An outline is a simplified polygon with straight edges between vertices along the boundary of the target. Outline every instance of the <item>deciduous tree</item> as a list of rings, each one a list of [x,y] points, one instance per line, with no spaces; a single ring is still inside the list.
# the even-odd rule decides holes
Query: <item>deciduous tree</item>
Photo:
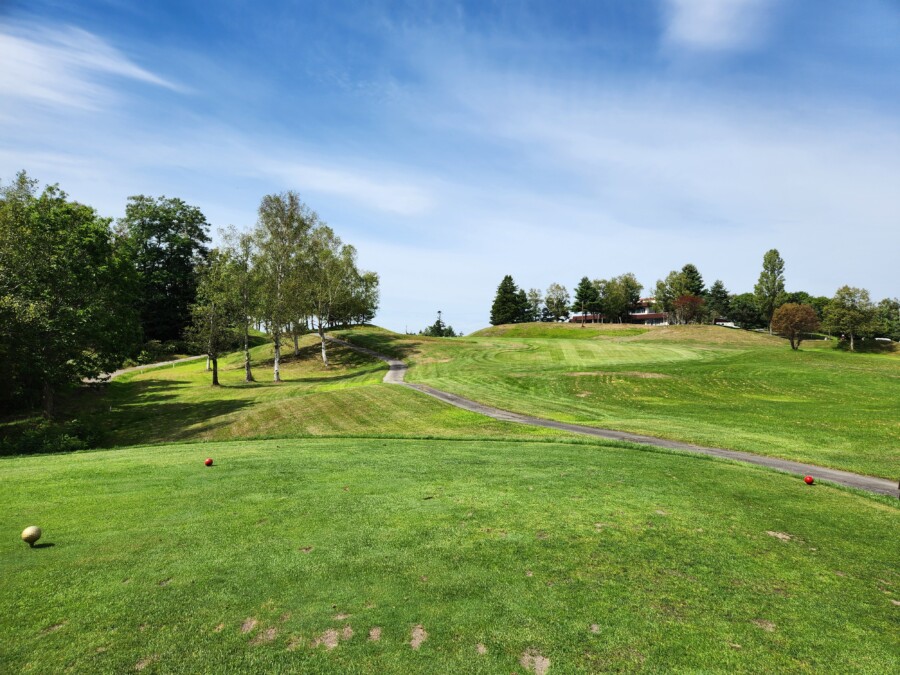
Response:
[[[814,309],[809,304],[785,303],[776,309],[772,319],[772,330],[789,338],[792,349],[797,350],[806,334],[819,330],[819,321]]]
[[[545,305],[548,315],[553,321],[557,322],[569,316],[569,308],[570,298],[566,287],[554,282],[550,284],[545,294]]]
[[[785,290],[784,263],[777,249],[771,249],[764,254],[763,267],[758,281],[754,288],[754,293],[759,310],[769,327],[769,333],[773,332],[771,322],[775,310],[783,301],[783,295]]]
[[[834,332],[849,336],[851,351],[855,351],[855,338],[870,332],[874,329],[875,308],[871,301],[867,290],[844,285],[838,290],[825,310],[825,323]]]
[[[200,350],[206,353],[212,367],[212,386],[219,386],[218,371],[218,359],[225,353],[233,349],[239,342],[241,317],[240,296],[235,293],[236,285],[234,275],[238,270],[227,252],[213,249],[200,269],[196,300],[192,307],[192,323],[188,330],[189,340]]]

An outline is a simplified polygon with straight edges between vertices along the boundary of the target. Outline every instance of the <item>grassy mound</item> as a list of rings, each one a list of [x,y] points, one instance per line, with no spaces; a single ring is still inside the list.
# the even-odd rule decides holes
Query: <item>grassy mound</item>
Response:
[[[357,330],[348,336],[354,341],[408,360],[412,365],[407,378],[504,409],[569,422],[623,430],[818,464],[894,479],[900,460],[900,425],[897,421],[898,382],[900,378],[900,358],[890,354],[853,354],[834,349],[834,342],[815,344],[794,353],[785,341],[768,335],[711,326],[678,326],[652,329],[636,336],[595,339],[545,339],[506,337],[475,337],[427,340],[379,331]],[[559,332],[579,334],[582,329],[559,327]]]
[[[896,557],[897,508],[884,501],[741,465],[593,444],[322,439],[171,446],[2,460],[0,575],[0,663],[8,671],[153,672],[523,672],[522,660],[550,659],[550,673],[627,670],[896,672],[900,666],[896,619],[900,597]],[[16,536],[29,523],[44,527],[43,548],[28,549]],[[209,454],[216,460],[210,469],[201,462]]]
[[[552,323],[541,322],[537,323],[508,324],[488,327],[472,333],[469,337],[541,338],[550,339],[599,339],[615,337],[625,337],[641,335],[650,331],[651,327],[617,324],[588,324],[584,325],[569,323]]]

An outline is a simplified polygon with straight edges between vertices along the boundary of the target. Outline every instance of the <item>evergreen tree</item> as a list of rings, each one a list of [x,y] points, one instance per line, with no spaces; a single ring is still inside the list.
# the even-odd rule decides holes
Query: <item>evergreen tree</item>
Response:
[[[772,332],[771,322],[775,310],[783,301],[785,287],[784,262],[776,248],[765,252],[763,263],[763,268],[758,281],[754,288],[755,299],[759,310],[769,327],[769,332]]]
[[[511,275],[506,275],[499,285],[492,306],[490,316],[490,324],[497,325],[514,323],[519,322],[523,313],[518,293],[518,289]]]
[[[528,309],[528,316],[527,321],[532,322],[536,322],[541,320],[543,299],[541,291],[535,288],[531,288],[527,293]]]
[[[516,318],[514,323],[521,323],[528,322],[530,313],[529,308],[529,303],[525,289],[519,289],[516,294]]]
[[[575,296],[574,301],[571,307],[573,311],[582,314],[582,325],[584,325],[585,318],[585,314],[599,311],[600,298],[597,287],[593,284],[587,276],[583,276],[575,290]]]
[[[729,313],[730,299],[728,291],[721,280],[716,280],[710,288],[707,294],[707,304],[712,320],[722,317],[727,317]]]
[[[703,279],[699,271],[695,265],[688,263],[682,268],[681,272],[685,291],[685,295],[690,295],[700,297],[704,297],[706,293]]]

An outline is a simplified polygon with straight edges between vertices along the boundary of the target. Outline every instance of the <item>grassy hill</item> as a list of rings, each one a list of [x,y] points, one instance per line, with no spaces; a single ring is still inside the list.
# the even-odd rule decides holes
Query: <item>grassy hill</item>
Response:
[[[407,378],[508,410],[572,422],[793,459],[894,479],[900,460],[900,359],[897,354],[851,354],[834,348],[835,342],[804,343],[801,351],[792,351],[784,340],[768,335],[711,326],[680,326],[652,328],[528,324],[495,328],[462,339],[431,339],[398,335],[375,329],[351,331],[348,338],[408,360],[412,365]],[[620,331],[641,331],[621,336]]]
[[[493,673],[528,672],[527,664],[549,658],[549,674],[608,671],[897,672],[900,652],[896,620],[900,598],[895,539],[898,510],[886,501],[828,487],[809,487],[792,477],[742,465],[597,443],[362,439],[298,439],[159,446],[0,460],[4,488],[0,493],[0,661],[7,672],[460,672]],[[16,537],[27,523],[44,527],[43,548],[28,549]]]

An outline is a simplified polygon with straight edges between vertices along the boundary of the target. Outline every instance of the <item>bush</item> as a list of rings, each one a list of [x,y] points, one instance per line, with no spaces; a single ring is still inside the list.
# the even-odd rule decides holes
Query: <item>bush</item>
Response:
[[[42,419],[33,421],[22,429],[11,433],[0,439],[0,456],[71,452],[96,447],[100,441],[100,433],[86,426],[77,419],[61,424]]]

